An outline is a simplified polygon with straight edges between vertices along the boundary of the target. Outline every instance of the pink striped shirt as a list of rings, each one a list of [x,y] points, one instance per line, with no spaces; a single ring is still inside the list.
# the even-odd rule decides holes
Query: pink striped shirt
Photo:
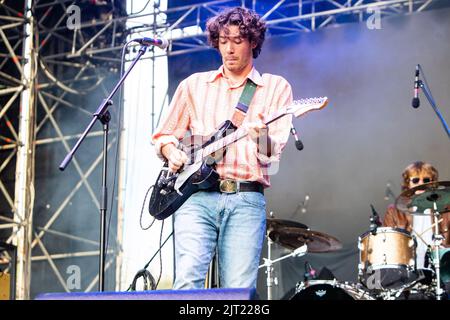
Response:
[[[168,143],[178,144],[185,136],[188,131],[193,135],[209,135],[214,133],[224,121],[232,118],[237,103],[245,86],[246,78],[251,79],[257,86],[243,123],[257,121],[259,112],[267,115],[276,112],[292,103],[292,90],[290,85],[283,77],[265,73],[261,75],[254,67],[242,82],[231,87],[223,72],[223,65],[217,70],[192,74],[180,83],[173,97],[169,107],[169,112],[152,137],[152,142],[155,146],[157,154],[162,160],[161,148]],[[228,146],[224,159],[217,163],[216,169],[222,179],[230,179],[242,181],[258,181],[266,187],[270,186],[269,176],[276,173],[281,153],[288,139],[292,119],[292,115],[287,115],[270,124],[268,133],[273,144],[273,154],[269,157],[258,152],[258,146],[250,137],[246,137]]]

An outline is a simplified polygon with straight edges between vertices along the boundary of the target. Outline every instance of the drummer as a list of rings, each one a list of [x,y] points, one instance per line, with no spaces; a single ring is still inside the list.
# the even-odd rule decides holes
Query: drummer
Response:
[[[417,241],[416,255],[417,261],[417,269],[429,267],[425,264],[425,259],[428,247],[432,244],[433,227],[432,229],[433,219],[433,215],[413,215],[399,211],[393,203],[387,207],[382,226],[396,228],[401,228],[406,230],[416,237]],[[417,161],[407,166],[402,174],[403,179],[402,184],[402,192],[426,183],[438,181],[438,172],[431,164],[421,161]],[[450,210],[446,210],[445,212],[441,212],[439,227],[439,232],[443,235],[444,239],[442,243],[443,247],[450,247]],[[450,209],[450,205],[446,209]]]

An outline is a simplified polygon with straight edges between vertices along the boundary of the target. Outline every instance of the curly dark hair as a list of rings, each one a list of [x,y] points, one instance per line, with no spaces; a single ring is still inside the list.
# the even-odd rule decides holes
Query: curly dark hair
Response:
[[[213,48],[218,49],[220,31],[228,26],[233,25],[238,26],[240,30],[240,35],[245,38],[251,43],[256,44],[256,47],[252,50],[253,58],[257,58],[261,51],[262,45],[265,39],[266,25],[265,23],[258,14],[248,9],[240,7],[234,7],[236,8],[231,8],[224,11],[218,15],[209,19],[206,25],[208,37],[208,41]]]

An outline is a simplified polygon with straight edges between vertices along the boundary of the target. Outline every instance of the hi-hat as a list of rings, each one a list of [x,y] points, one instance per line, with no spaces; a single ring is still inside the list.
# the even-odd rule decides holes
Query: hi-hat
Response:
[[[435,209],[439,214],[450,210],[450,181],[442,181],[440,182],[432,182],[425,184],[406,190],[396,199],[395,205],[397,209],[403,212],[415,215],[431,215]]]
[[[342,244],[339,240],[332,236],[321,232],[309,230],[304,228],[288,227],[278,229],[269,233],[269,237],[275,242],[289,249],[294,250],[306,244],[309,252],[314,253],[319,253],[336,251],[342,248]]]

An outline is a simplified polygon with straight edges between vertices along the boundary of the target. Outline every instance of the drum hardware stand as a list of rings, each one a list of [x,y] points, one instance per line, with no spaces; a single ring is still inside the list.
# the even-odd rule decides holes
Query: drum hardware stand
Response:
[[[307,245],[305,244],[286,255],[274,260],[271,260],[271,249],[273,242],[267,234],[268,244],[268,257],[263,259],[265,264],[260,265],[259,268],[266,267],[267,281],[266,280],[267,288],[267,299],[272,301],[272,290],[273,284],[277,285],[277,280],[273,276],[273,264],[283,260],[290,257],[301,257],[307,253]]]
[[[363,280],[364,273],[363,275],[363,268],[364,268],[362,263],[359,263],[358,266],[358,282],[364,285]],[[358,250],[360,255],[360,259],[361,261],[362,244],[361,237],[358,237]],[[366,257],[365,265],[367,266],[369,262],[368,261],[368,254]],[[370,242],[370,239],[369,240]]]
[[[439,229],[440,213],[441,207],[448,205],[447,196],[450,192],[450,181],[436,181],[410,189],[402,193],[397,199],[395,204],[398,210],[402,211],[406,211],[412,214],[419,214],[429,216],[433,220],[432,227],[433,228],[432,239],[430,247],[432,254],[432,260],[431,264],[434,268],[434,275],[432,275],[432,283],[430,287],[434,289],[436,300],[442,300],[443,296],[445,292],[442,288],[441,269],[440,252],[442,248],[442,243],[444,238]],[[426,212],[430,210],[430,214]]]
[[[420,280],[416,280],[401,287],[397,289],[391,289],[384,292],[380,294],[383,300],[394,300],[398,299],[403,292],[408,289],[415,286],[414,285]]]
[[[213,257],[208,270],[205,282],[205,288],[209,289],[214,288],[218,288],[220,287],[219,266],[219,259],[218,248],[216,247],[215,255]]]
[[[440,213],[437,210],[436,197],[440,196],[436,194],[434,194],[429,197],[433,200],[433,210],[432,210],[434,217],[434,232],[432,240],[432,246],[434,253],[433,262],[432,262],[435,269],[436,279],[436,299],[440,301],[444,292],[441,287],[440,270],[440,262],[439,249],[441,245],[444,238],[439,232],[439,217]]]

